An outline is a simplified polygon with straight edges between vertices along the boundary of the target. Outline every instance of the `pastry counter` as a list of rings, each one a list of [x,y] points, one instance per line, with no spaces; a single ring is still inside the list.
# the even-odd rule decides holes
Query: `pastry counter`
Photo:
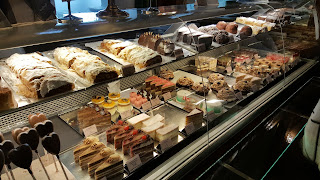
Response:
[[[240,16],[231,22],[218,21],[209,23],[200,20],[177,27],[168,27],[172,33],[158,34],[152,27],[148,30],[136,30],[131,32],[66,42],[50,43],[26,48],[27,53],[13,54],[0,60],[1,87],[11,93],[4,93],[9,102],[7,106],[19,107],[1,112],[1,130],[4,134],[4,139],[12,139],[21,147],[25,149],[23,135],[37,131],[41,141],[39,147],[41,156],[45,152],[55,156],[67,172],[59,175],[71,176],[77,179],[98,179],[111,177],[133,179],[148,177],[153,179],[170,177],[181,169],[183,165],[194,160],[200,154],[206,151],[208,145],[214,144],[218,146],[220,141],[235,132],[247,123],[246,118],[287,88],[317,65],[316,61],[298,56],[300,52],[292,48],[285,53],[273,43],[264,44],[261,38],[273,42],[271,34],[279,29],[279,18],[289,25],[290,21],[286,18],[288,14],[282,14],[274,19],[261,19],[265,15],[259,14],[251,18]],[[11,155],[16,166],[23,167],[14,160],[14,155]],[[270,10],[267,15],[272,16],[274,10]],[[14,167],[13,172],[17,173],[18,168]],[[26,164],[25,169],[31,170]]]

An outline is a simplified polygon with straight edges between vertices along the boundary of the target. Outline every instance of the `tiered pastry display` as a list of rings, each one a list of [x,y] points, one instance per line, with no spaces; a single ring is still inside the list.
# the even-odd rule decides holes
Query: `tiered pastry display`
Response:
[[[27,97],[34,98],[42,98],[65,92],[72,90],[74,88],[74,84],[68,80],[66,76],[60,72],[57,68],[53,66],[51,60],[37,53],[32,53],[30,54],[14,54],[6,60],[7,65],[9,66],[11,70],[21,82],[22,84],[18,86],[19,92],[23,95]]]
[[[2,86],[2,82],[1,82],[2,80],[0,75],[0,100],[1,98],[0,105],[0,111],[5,110],[12,108],[16,107],[15,106],[15,101],[13,97],[12,91],[7,87]]]
[[[54,57],[57,62],[65,69],[71,69],[76,72],[79,76],[87,80],[91,83],[95,83],[110,80],[118,77],[119,73],[115,67],[112,67],[102,61],[100,57],[91,54],[87,51],[76,47],[59,47],[54,50]]]
[[[136,66],[140,68],[142,68],[153,65],[154,64],[161,63],[162,61],[162,57],[155,51],[146,47],[140,46],[128,41],[114,40],[110,40],[106,39],[101,43],[100,48],[101,50],[112,54],[115,56],[135,65]]]
[[[138,43],[139,45],[147,47],[153,50],[158,52],[159,54],[167,56],[174,56],[177,58],[183,57],[183,52],[181,48],[176,49],[175,44],[168,39],[164,39],[158,34],[156,35],[151,32],[146,32],[139,37]]]
[[[83,142],[83,143],[77,146],[74,151],[74,156],[75,162],[79,164],[83,170],[87,169],[90,176],[95,178],[96,180],[100,179],[104,177],[110,178],[122,173],[123,173],[123,162],[122,158],[111,149],[101,142],[99,142],[98,138],[92,137],[87,137]]]

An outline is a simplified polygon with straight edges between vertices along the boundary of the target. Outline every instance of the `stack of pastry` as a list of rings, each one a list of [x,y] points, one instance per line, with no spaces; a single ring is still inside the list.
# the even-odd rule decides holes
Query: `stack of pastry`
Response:
[[[36,53],[32,53],[30,54],[14,54],[6,60],[7,65],[10,67],[11,71],[15,73],[16,77],[21,80],[22,84],[18,86],[20,93],[27,97],[36,98],[41,98],[51,96],[60,93],[72,90],[74,88],[74,84],[69,81],[65,75],[60,72],[57,68],[52,65],[50,59]]]
[[[102,51],[106,51],[116,56],[141,68],[153,65],[154,64],[163,62],[161,57],[158,53],[153,50],[146,47],[136,45],[128,41],[122,42],[124,41],[118,40],[110,40],[106,39],[101,43],[100,48]]]
[[[80,109],[77,114],[77,118],[79,123],[79,127],[82,129],[90,126],[95,124],[98,127],[96,128],[101,128],[110,126],[111,124],[111,113],[106,110],[105,109],[93,104],[89,104],[88,106],[85,106]]]
[[[74,158],[76,163],[79,163],[82,169],[88,169],[88,172],[91,177],[95,177],[95,179],[100,179],[104,177],[109,178],[119,174],[123,173],[123,162],[122,158],[111,149],[112,148],[107,147],[102,143],[95,137],[87,137],[82,144],[78,145],[74,151]]]
[[[58,61],[61,66],[66,69],[71,69],[77,73],[80,77],[84,78],[90,82],[95,83],[112,79],[118,77],[118,72],[116,68],[112,67],[105,63],[97,56],[91,54],[87,51],[79,48],[73,47],[59,47],[61,48],[56,48],[54,51],[54,57],[56,61]]]

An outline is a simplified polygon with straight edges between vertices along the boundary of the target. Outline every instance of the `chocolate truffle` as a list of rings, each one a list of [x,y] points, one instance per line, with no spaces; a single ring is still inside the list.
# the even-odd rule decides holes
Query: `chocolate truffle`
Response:
[[[252,28],[249,26],[244,26],[240,31],[240,39],[244,39],[252,35]]]
[[[220,30],[225,30],[227,25],[228,24],[224,21],[219,21],[217,25],[215,26]]]
[[[225,44],[229,42],[229,36],[227,32],[225,31],[220,31],[215,38],[216,42],[220,44]]]
[[[236,23],[232,22],[230,23],[228,23],[225,29],[226,31],[233,34],[237,34],[238,25]]]

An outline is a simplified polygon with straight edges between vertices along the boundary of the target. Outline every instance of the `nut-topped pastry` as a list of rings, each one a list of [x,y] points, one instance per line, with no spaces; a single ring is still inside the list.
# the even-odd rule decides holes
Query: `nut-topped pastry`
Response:
[[[169,70],[161,70],[160,73],[160,77],[166,79],[167,80],[175,78],[174,77],[173,71]]]
[[[192,88],[197,94],[201,95],[205,95],[210,91],[210,87],[208,83],[196,82],[198,83],[194,83],[192,87]]]
[[[237,90],[243,92],[241,93],[246,93],[250,92],[252,88],[251,89],[251,84],[250,82],[245,80],[240,80],[242,81],[238,81],[233,87],[234,90]]]
[[[192,79],[185,76],[180,78],[179,78],[176,83],[177,86],[179,87],[183,87],[188,88],[193,87],[191,86],[195,83],[194,82]]]
[[[88,162],[90,162],[90,161],[94,156],[100,152],[100,150],[106,147],[103,143],[99,142],[94,142],[91,146],[82,153],[79,157],[79,165],[80,165],[82,169],[86,169],[88,166]]]
[[[107,147],[105,148],[104,148],[95,156],[94,156],[88,164],[88,172],[91,177],[93,177],[95,173],[95,170],[108,159],[110,155],[114,154],[114,152],[111,148]]]
[[[79,156],[87,149],[95,142],[98,142],[99,140],[98,138],[94,137],[87,137],[87,138],[83,140],[83,143],[77,146],[73,152],[74,154],[74,159],[77,164],[79,161]]]
[[[217,94],[218,95],[216,95],[218,99],[229,101],[233,101],[237,99],[236,98],[235,93],[233,89],[228,87],[226,87],[221,89],[220,89]]]
[[[217,80],[224,80],[224,76],[218,73],[213,73],[209,75],[208,79],[210,83],[213,83]]]
[[[212,91],[216,91],[216,92],[225,87],[229,87],[227,83],[223,80],[217,80],[213,82],[210,87],[211,87]]]

